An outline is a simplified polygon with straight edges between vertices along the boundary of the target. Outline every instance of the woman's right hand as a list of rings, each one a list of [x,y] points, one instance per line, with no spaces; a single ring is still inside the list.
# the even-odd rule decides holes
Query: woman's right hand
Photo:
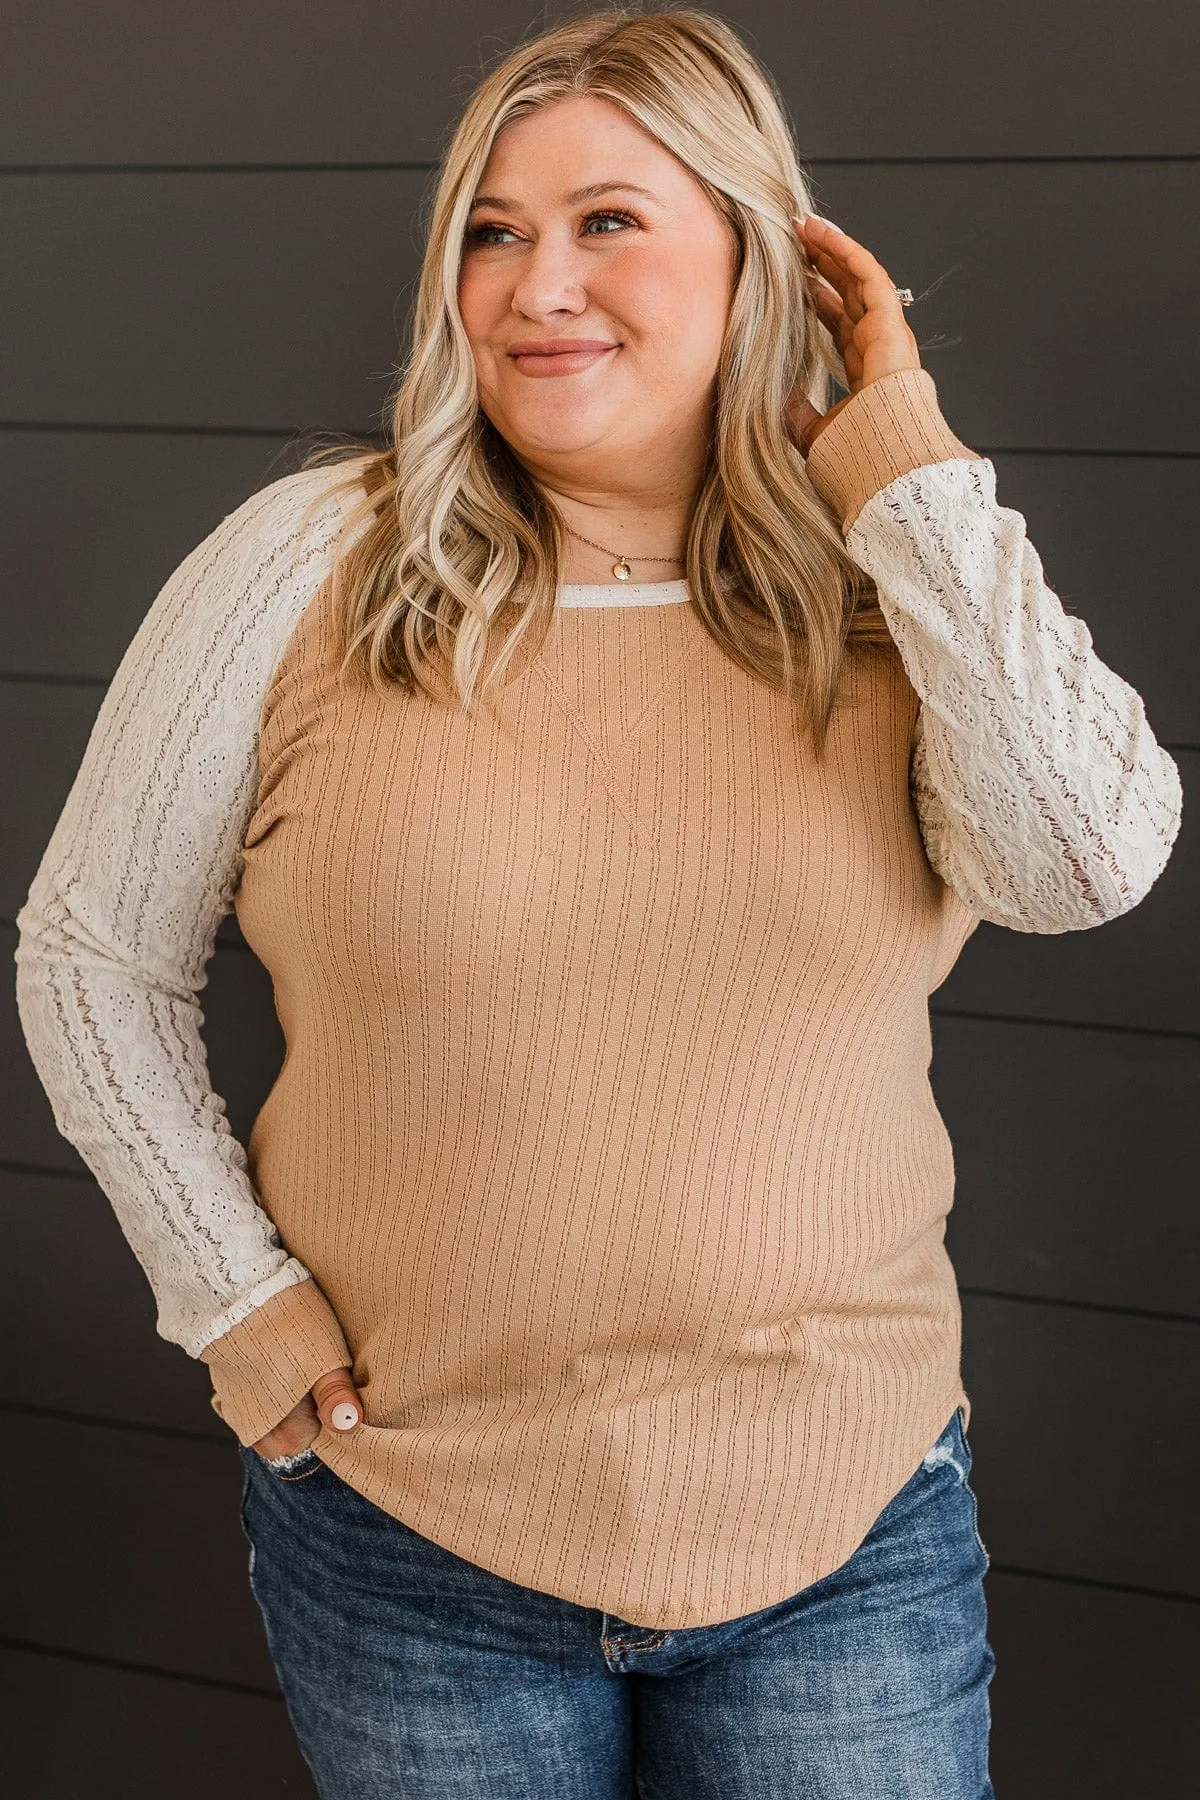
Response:
[[[314,1441],[322,1425],[339,1433],[353,1430],[365,1416],[364,1406],[351,1380],[351,1369],[347,1366],[323,1374],[280,1423],[252,1446],[261,1456],[269,1459],[298,1454]]]

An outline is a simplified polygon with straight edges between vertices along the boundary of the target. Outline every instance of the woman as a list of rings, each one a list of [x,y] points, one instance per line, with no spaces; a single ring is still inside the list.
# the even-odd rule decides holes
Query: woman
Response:
[[[241,1441],[253,1582],[294,1724],[325,1800],[402,1796],[986,1797],[990,1672],[954,1275],[943,1247],[952,1155],[930,1093],[928,1001],[979,918],[1033,933],[1090,928],[1135,906],[1164,867],[1179,821],[1179,781],[1141,706],[1047,586],[1020,514],[997,504],[994,468],[946,424],[890,276],[866,247],[815,214],[772,86],[732,32],[702,12],[578,18],[518,50],[480,84],[444,160],[390,447],[342,446],[241,505],[173,574],[128,648],[19,923],[23,1026],[61,1127],[103,1183],[158,1294],[161,1332],[210,1365],[216,1408]],[[208,1082],[196,999],[219,920],[230,907],[274,980],[287,1057],[243,1153]],[[849,392],[822,413],[830,372]]]

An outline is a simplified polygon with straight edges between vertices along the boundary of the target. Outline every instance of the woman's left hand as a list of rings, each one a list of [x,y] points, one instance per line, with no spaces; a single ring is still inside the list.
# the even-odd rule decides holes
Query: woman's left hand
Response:
[[[888,374],[921,367],[918,342],[908,325],[891,276],[869,250],[830,222],[811,213],[793,224],[807,261],[806,280],[816,310],[832,336],[845,368],[850,393],[822,414],[803,396],[795,395],[787,421],[792,435],[806,456],[818,433],[862,388]]]

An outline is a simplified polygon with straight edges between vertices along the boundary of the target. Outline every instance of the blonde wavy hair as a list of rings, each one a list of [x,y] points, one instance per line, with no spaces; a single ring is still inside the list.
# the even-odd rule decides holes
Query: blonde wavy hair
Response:
[[[714,639],[748,674],[786,694],[818,753],[823,748],[847,651],[890,643],[873,585],[848,555],[838,522],[813,488],[786,424],[789,398],[799,392],[824,411],[831,376],[848,388],[841,360],[808,295],[793,217],[814,210],[777,90],[734,31],[715,16],[687,8],[646,14],[622,8],[589,13],[542,33],[508,54],[478,85],[441,161],[415,306],[411,351],[394,387],[387,447],[345,437],[307,453],[304,468],[354,458],[355,468],[334,488],[365,487],[345,529],[357,538],[335,563],[328,595],[343,676],[355,672],[381,690],[396,682],[467,709],[504,671],[526,633],[536,651],[552,623],[566,543],[558,512],[479,406],[475,365],[456,297],[468,215],[496,135],[511,122],[568,96],[593,95],[615,103],[690,170],[736,234],[738,272],[717,372],[713,436],[687,536],[686,571],[690,602]],[[519,611],[497,651],[497,615],[511,601]]]

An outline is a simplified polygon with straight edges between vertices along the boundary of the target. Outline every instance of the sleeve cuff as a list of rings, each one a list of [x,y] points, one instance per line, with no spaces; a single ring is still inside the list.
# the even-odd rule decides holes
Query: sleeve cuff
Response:
[[[206,1346],[199,1355],[209,1368],[214,1388],[211,1406],[245,1445],[251,1445],[279,1424],[322,1374],[342,1366],[353,1367],[353,1358],[338,1320],[316,1281],[310,1277],[275,1294],[229,1331]]]
[[[893,372],[859,390],[813,441],[807,459],[807,471],[814,488],[840,518],[845,533],[868,500],[889,483],[913,468],[953,458],[975,459],[980,455],[958,439],[941,414],[934,379],[925,368]]]

